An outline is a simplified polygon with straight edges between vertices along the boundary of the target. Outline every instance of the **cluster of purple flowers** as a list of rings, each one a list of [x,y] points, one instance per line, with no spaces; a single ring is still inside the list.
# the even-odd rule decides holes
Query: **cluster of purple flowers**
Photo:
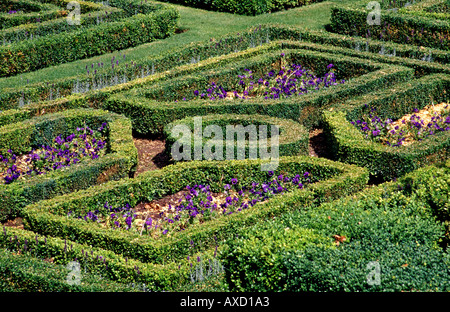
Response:
[[[107,221],[107,226],[114,229],[123,228],[127,230],[131,229],[133,221],[135,220],[136,216],[133,212],[129,203],[122,207],[118,207],[114,208],[106,202],[102,209],[97,209],[94,211],[89,211],[83,215],[76,215],[71,211],[68,212],[67,216],[79,219],[86,221],[98,222],[99,223],[105,220]]]
[[[78,134],[74,133],[64,138],[59,135],[54,140],[53,146],[47,145],[42,145],[38,150],[34,149],[30,152],[20,157],[21,163],[18,156],[14,154],[12,150],[8,150],[9,156],[0,154],[0,168],[5,184],[8,184],[22,177],[44,174],[51,171],[76,164],[82,160],[82,158],[88,157],[95,159],[102,155],[103,150],[106,146],[106,140],[104,136],[105,129],[107,128],[107,123],[104,123],[95,131],[86,126],[86,127],[76,129]]]
[[[301,65],[293,64],[287,70],[284,66],[278,73],[272,70],[263,77],[255,80],[251,70],[245,69],[248,74],[238,76],[240,79],[236,90],[232,91],[234,98],[246,99],[250,97],[264,97],[264,99],[275,99],[284,98],[296,95],[301,95],[316,91],[322,88],[327,88],[338,84],[336,78],[332,63],[327,66],[328,72],[322,77],[318,77],[306,69],[303,69]],[[194,91],[194,97],[213,100],[227,98],[228,92],[222,86],[212,82],[210,87],[204,92]],[[345,80],[341,80],[340,83],[345,83]]]
[[[197,184],[193,186],[186,186],[187,191],[175,206],[169,205],[167,210],[159,212],[159,217],[153,219],[149,216],[143,221],[142,226],[134,226],[133,230],[150,235],[156,237],[160,235],[165,235],[170,231],[178,231],[183,230],[191,224],[200,223],[225,215],[236,213],[254,206],[257,202],[262,202],[276,195],[295,189],[303,189],[308,183],[312,183],[313,178],[309,172],[306,172],[301,175],[298,174],[293,177],[285,176],[281,174],[275,178],[273,172],[269,172],[270,181],[259,183],[253,182],[249,187],[241,186],[236,178],[231,179],[230,183],[224,185],[224,193],[213,194],[209,185]],[[90,211],[83,216],[78,216],[76,218],[98,222],[106,221],[109,228],[122,228],[128,230],[132,229],[133,222],[136,218],[136,215],[127,203],[126,207],[117,208],[113,208],[106,203],[103,208],[94,212]],[[70,211],[69,215],[73,216]]]
[[[436,134],[437,132],[448,131],[450,130],[450,111],[447,104],[442,113],[437,113],[431,117],[430,121],[426,121],[419,115],[415,114],[419,112],[418,108],[414,109],[414,113],[410,116],[408,121],[405,117],[400,123],[396,123],[391,119],[388,118],[383,120],[378,116],[376,114],[376,109],[373,107],[370,108],[370,112],[367,117],[365,116],[361,119],[355,121],[351,121],[351,124],[355,126],[366,135],[366,137],[385,144],[389,146],[397,147],[403,145],[408,136],[414,140],[422,140],[428,136]]]
[[[14,14],[18,12],[17,10],[12,10],[8,11],[8,14]]]

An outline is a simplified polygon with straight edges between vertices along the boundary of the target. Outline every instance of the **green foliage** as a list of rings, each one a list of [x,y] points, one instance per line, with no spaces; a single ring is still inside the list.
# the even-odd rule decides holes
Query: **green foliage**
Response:
[[[443,50],[450,50],[449,40],[450,26],[449,20],[441,19],[436,19],[408,14],[385,12],[381,15],[381,20],[380,25],[370,25],[367,22],[368,10],[342,7],[336,7],[332,9],[330,28],[333,32],[360,37],[367,37],[375,39],[380,39],[419,46],[431,47]],[[388,29],[385,25],[389,25]]]
[[[390,118],[394,120],[412,112],[414,108],[420,109],[432,103],[440,103],[448,99],[446,91],[450,83],[446,75],[431,75],[406,83],[397,85],[393,94],[390,88],[352,99],[341,105],[333,107],[341,111],[324,111],[324,131],[327,136],[328,143],[331,147],[333,159],[362,166],[368,168],[373,178],[378,181],[385,181],[393,179],[422,166],[445,160],[448,156],[448,152],[450,144],[450,137],[448,132],[440,133],[407,146],[402,146],[398,148],[388,147],[365,138],[363,134],[352,125],[350,121],[359,119],[369,107],[376,107],[381,118]]]
[[[217,161],[186,162],[166,167],[158,171],[147,172],[133,179],[124,179],[107,183],[45,201],[41,201],[27,207],[22,213],[27,229],[46,235],[61,237],[111,250],[117,253],[147,262],[161,263],[170,260],[183,258],[192,248],[189,243],[192,239],[196,243],[194,251],[200,251],[213,246],[216,242],[213,237],[219,241],[232,236],[259,221],[268,219],[294,209],[298,205],[313,206],[359,190],[367,183],[368,176],[366,171],[357,167],[345,165],[322,159],[299,156],[295,157],[282,157],[274,174],[282,174],[294,175],[308,170],[318,182],[310,185],[305,189],[293,191],[258,204],[252,208],[202,224],[193,225],[182,231],[174,233],[170,236],[157,239],[148,236],[118,231],[112,231],[93,223],[89,223],[66,217],[69,211],[80,214],[96,210],[107,202],[114,207],[119,207],[129,203],[132,208],[139,202],[145,202],[178,192],[188,185],[209,183],[212,192],[222,192],[224,183],[228,183],[236,177],[243,187],[254,182],[262,182],[267,180],[267,172],[261,170],[261,166],[266,160]]]
[[[86,124],[98,128],[103,122],[107,122],[109,126],[108,141],[108,153],[102,157],[77,164],[63,170],[55,170],[44,175],[40,175],[21,181],[6,185],[0,185],[0,197],[3,204],[0,210],[0,220],[19,215],[24,206],[33,202],[82,189],[111,180],[117,180],[128,176],[134,173],[137,163],[137,151],[132,139],[131,121],[121,116],[100,110],[69,110],[59,113],[49,114],[22,122],[11,124],[1,128],[0,151],[11,149],[18,154],[29,151],[31,147],[36,147],[46,139],[51,141],[56,135],[63,134],[69,135],[77,128]]]
[[[257,223],[249,234],[227,241],[228,252],[224,254],[224,261],[233,268],[227,271],[227,280],[232,291],[448,291],[450,286],[449,273],[450,254],[439,246],[445,232],[444,224],[436,219],[435,211],[427,199],[429,195],[422,191],[421,182],[430,182],[430,188],[440,186],[443,193],[448,192],[448,185],[442,186],[448,178],[449,168],[426,167],[418,170],[395,182],[389,182],[357,194],[326,203],[314,208],[304,207],[282,215],[270,224],[281,232],[283,228],[298,232],[286,236],[272,233],[265,238],[268,225],[264,223]],[[368,282],[374,261],[379,264],[380,282],[375,284]],[[286,248],[296,244],[289,239],[290,235],[299,235],[309,243],[300,248]],[[264,264],[272,269],[258,272],[258,268]],[[323,238],[322,240],[306,235],[309,232]],[[280,236],[273,240],[273,235]],[[330,246],[334,240],[335,246]]]
[[[258,144],[249,145],[249,140],[260,140],[261,130],[265,134],[267,134],[268,142],[272,136],[272,127],[277,127],[279,133],[278,144],[275,148],[274,143],[267,143],[270,151],[277,147],[279,156],[309,155],[309,133],[302,125],[297,122],[290,120],[278,118],[271,118],[266,116],[258,115],[228,114],[222,114],[220,115],[209,115],[202,117],[201,121],[203,126],[201,130],[203,134],[207,126],[219,126],[222,132],[212,134],[208,139],[204,138],[201,143],[202,151],[207,146],[215,145],[213,152],[218,153],[223,156],[222,159],[226,159],[227,151],[227,141],[230,134],[227,135],[227,126],[232,125],[235,130],[242,129],[245,133],[244,143],[237,143],[238,138],[234,139],[234,134],[232,139],[233,143],[233,159],[238,159],[238,152],[241,147],[243,148],[240,155],[245,159],[249,159],[249,153],[252,148],[256,150],[255,157],[261,158]],[[175,127],[182,127],[187,126],[191,132],[191,141],[185,141],[184,144],[190,144],[191,148],[191,159],[194,159],[195,152],[194,129],[195,120],[191,117],[178,120],[167,125],[164,129],[164,134],[166,145],[166,151],[168,152],[177,147],[178,141],[186,139],[176,137],[171,134]],[[258,127],[266,125],[267,133]],[[222,146],[223,150],[221,152],[217,150],[217,146]],[[249,133],[257,135],[251,138]],[[205,158],[205,153],[201,153],[204,160]]]
[[[169,36],[174,33],[179,15],[178,11],[172,7],[166,7],[146,15],[138,14],[125,20],[103,24],[73,32],[40,37],[32,42],[20,42],[11,46],[0,46],[0,76],[9,76],[50,66],[70,62],[79,59],[127,48]]]

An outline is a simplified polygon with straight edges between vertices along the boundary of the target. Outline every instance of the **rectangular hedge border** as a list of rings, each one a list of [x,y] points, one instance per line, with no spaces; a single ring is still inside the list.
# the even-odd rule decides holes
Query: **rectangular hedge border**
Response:
[[[3,29],[0,35],[0,45],[3,41],[3,45],[10,45],[18,43],[18,42],[36,39],[43,36],[52,35],[64,32],[65,33],[71,32],[90,27],[97,24],[97,21],[107,23],[111,21],[115,21],[119,19],[128,17],[124,10],[113,7],[102,6],[99,10],[88,13],[81,14],[80,18],[82,22],[81,25],[70,25],[67,21],[66,17],[63,17],[54,19],[40,23],[34,23],[22,24],[18,26],[5,29]],[[104,17],[106,21],[102,21]]]
[[[400,43],[406,42],[409,44],[413,44],[440,49],[448,51],[450,48],[450,23],[445,20],[436,19],[408,14],[385,12],[381,15],[381,25],[368,25],[367,18],[369,12],[364,8],[360,9],[341,7],[333,7],[331,13],[331,18],[330,29],[334,32],[347,35],[366,36],[373,38],[378,38],[383,37],[383,27],[388,25],[391,30],[396,32],[396,37],[388,37],[388,40]],[[420,37],[415,38],[416,34],[421,34]]]
[[[66,34],[58,34],[42,37],[30,42],[21,42],[12,46],[0,47],[1,62],[0,67],[0,76],[9,76],[80,59],[130,47],[155,40],[164,38],[173,34],[179,17],[178,11],[174,8],[169,6],[147,15],[138,14],[123,21],[113,22]]]
[[[421,108],[430,104],[432,99],[436,103],[448,100],[447,91],[450,85],[450,77],[438,74],[428,76],[356,98],[349,101],[343,105],[333,107],[333,111],[324,111],[324,131],[329,140],[328,144],[335,160],[353,164],[368,168],[371,175],[375,180],[391,180],[425,165],[442,161],[448,158],[450,147],[450,132],[442,132],[410,145],[398,148],[393,148],[365,139],[362,133],[348,122],[359,118],[365,105],[376,107],[380,114],[381,118],[390,118],[395,119],[411,112],[415,108]]]
[[[70,167],[50,172],[44,175],[35,176],[24,181],[16,181],[12,184],[0,184],[0,200],[2,204],[0,211],[0,220],[19,215],[24,206],[41,200],[87,188],[95,184],[100,184],[111,180],[115,180],[130,176],[134,171],[137,165],[137,151],[132,139],[132,129],[130,120],[120,115],[99,110],[83,110],[70,110],[59,113],[38,118],[26,122],[27,126],[24,132],[15,132],[17,137],[22,136],[30,136],[33,132],[35,123],[61,119],[74,122],[88,118],[97,121],[106,121],[109,126],[108,141],[107,146],[109,153],[95,160],[90,159]],[[11,124],[8,129],[14,132],[16,124]]]
[[[152,200],[180,191],[187,185],[209,183],[212,191],[221,191],[224,181],[229,181],[235,177],[244,185],[257,181],[267,179],[267,173],[260,170],[260,165],[268,161],[257,160],[188,162],[170,166],[157,171],[147,172],[131,180],[112,181],[105,184],[33,204],[22,210],[25,227],[43,235],[49,235],[67,238],[74,241],[84,242],[122,254],[144,262],[162,263],[185,257],[190,252],[197,252],[213,247],[220,241],[257,222],[283,213],[292,209],[294,202],[306,206],[318,204],[362,189],[368,180],[368,173],[366,169],[322,159],[302,156],[280,158],[280,166],[274,173],[285,172],[291,173],[306,170],[322,180],[310,185],[306,189],[293,191],[259,204],[252,209],[247,209],[235,214],[211,221],[206,224],[194,225],[184,231],[175,233],[170,237],[157,240],[151,238],[118,231],[110,231],[94,224],[83,223],[79,220],[66,217],[65,211],[89,211],[107,203],[113,207],[129,203],[132,207],[139,202]],[[191,246],[191,241],[195,242],[195,246]]]
[[[62,10],[57,6],[50,4],[40,3],[35,1],[25,0],[21,0],[16,3],[20,3],[25,6],[32,8],[38,9],[39,11],[21,14],[16,14],[0,13],[0,29],[4,29],[20,25],[26,23],[32,23],[40,21],[44,21],[64,16]]]
[[[127,92],[119,93],[109,97],[101,107],[125,115],[133,120],[133,130],[141,134],[149,134],[156,135],[162,133],[162,129],[166,124],[185,117],[224,113],[255,114],[268,115],[272,117],[286,118],[299,121],[308,128],[320,122],[320,109],[335,102],[342,102],[349,98],[399,82],[406,81],[413,77],[413,70],[405,67],[390,65],[344,56],[321,52],[304,50],[290,50],[282,49],[286,56],[295,55],[295,58],[306,59],[310,62],[317,60],[323,63],[329,62],[335,64],[336,68],[344,67],[341,71],[351,76],[370,69],[373,71],[352,79],[344,84],[339,84],[329,89],[324,89],[317,92],[301,96],[301,101],[296,97],[275,100],[253,99],[242,100],[231,105],[228,101],[214,101],[196,100],[175,102],[160,102],[133,95],[139,93],[139,89],[135,88]],[[195,79],[204,80],[208,79],[212,81],[223,73],[230,82],[238,77],[235,70],[255,67],[261,63],[268,64],[282,57],[274,53],[260,56],[234,64],[232,69],[225,68],[217,69],[213,72],[199,75]],[[170,80],[167,84],[167,90],[161,89],[160,93],[167,94],[170,90]],[[189,76],[185,76],[183,80],[178,78],[181,82],[189,80]]]

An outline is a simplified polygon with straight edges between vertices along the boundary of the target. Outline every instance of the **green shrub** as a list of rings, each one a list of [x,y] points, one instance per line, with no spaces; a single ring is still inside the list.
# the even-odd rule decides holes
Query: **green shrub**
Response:
[[[414,108],[420,109],[432,103],[438,103],[448,100],[447,91],[450,82],[447,76],[441,75],[430,75],[411,82],[397,85],[393,94],[391,88],[379,91],[350,100],[342,105],[334,106],[339,111],[324,111],[324,128],[332,154],[333,159],[362,166],[368,168],[374,180],[379,181],[391,180],[425,165],[441,161],[447,159],[450,145],[450,134],[446,132],[438,133],[423,140],[415,142],[410,145],[396,148],[383,145],[364,138],[364,136],[357,128],[350,124],[350,121],[361,118],[363,111],[367,112],[370,107],[376,107],[380,118],[390,118],[394,120],[412,112]]]
[[[260,115],[224,114],[222,115],[208,115],[204,117],[199,117],[202,126],[201,133],[204,133],[206,127],[211,126],[218,126],[220,129],[220,134],[214,132],[214,138],[210,139],[203,138],[200,144],[202,152],[206,145],[215,148],[210,152],[218,153],[219,161],[228,158],[227,144],[230,133],[227,137],[227,127],[236,130],[242,129],[245,134],[244,142],[240,143],[234,139],[234,134],[232,139],[233,145],[233,159],[240,159],[239,156],[249,160],[250,150],[254,149],[255,158],[261,158],[258,142],[252,141],[256,144],[249,145],[252,140],[259,140],[261,133],[260,126],[266,126],[267,132],[265,133],[269,140],[272,136],[272,126],[277,127],[279,132],[278,145],[276,146],[272,143],[267,142],[267,146],[270,146],[269,153],[275,148],[278,149],[279,156],[309,155],[309,133],[303,126],[298,123],[291,120],[276,118],[272,118]],[[191,146],[191,159],[194,159],[196,140],[194,137],[195,118],[185,118],[169,124],[164,129],[164,134],[167,152],[177,148],[181,141]],[[178,138],[172,135],[174,127],[188,127],[191,134],[191,141],[182,138]],[[217,150],[217,146],[223,146],[222,152]],[[254,134],[257,136],[250,139],[250,133]],[[206,154],[202,153],[202,159],[206,159]]]
[[[172,7],[167,7],[147,15],[138,14],[123,21],[113,22],[66,34],[58,34],[41,37],[31,42],[20,42],[14,45],[0,47],[0,76],[9,76],[67,62],[134,46],[157,39],[162,39],[174,33],[179,15],[178,11]]]
[[[240,234],[238,238],[229,239],[223,255],[224,263],[231,267],[226,273],[231,291],[442,291],[448,291],[450,287],[449,270],[450,254],[439,245],[445,233],[444,224],[436,219],[435,211],[427,201],[428,196],[420,191],[419,183],[425,180],[431,182],[430,188],[436,187],[448,178],[449,168],[441,169],[432,166],[420,169],[394,182],[388,182],[373,188],[313,208],[300,206],[296,210],[281,215],[269,224],[265,223],[257,223],[248,234]],[[295,242],[288,239],[292,236],[306,237],[309,243],[297,249],[287,247],[295,246]],[[277,232],[275,231],[265,239],[264,235],[272,226],[279,231],[289,228],[288,236],[278,234],[276,239],[269,238]],[[370,273],[373,272],[373,263],[378,263],[380,270],[380,282],[374,284]],[[316,241],[304,234],[310,232],[324,239]],[[260,266],[271,268],[259,271]]]
[[[92,185],[103,183],[110,180],[116,180],[133,174],[137,165],[137,151],[132,139],[132,130],[130,121],[122,116],[99,110],[69,110],[64,112],[46,115],[1,128],[2,136],[0,142],[1,150],[6,150],[10,148],[17,153],[26,152],[35,144],[44,138],[52,138],[56,135],[63,133],[69,134],[78,127],[87,124],[94,127],[98,127],[104,122],[108,123],[109,129],[107,147],[107,154],[97,159],[87,160],[63,169],[52,171],[46,174],[32,177],[9,184],[0,184],[0,197],[2,204],[0,211],[0,220],[4,220],[9,217],[14,217],[20,214],[21,209],[28,204],[44,199],[86,188]]]
[[[449,38],[450,32],[450,23],[446,20],[442,20],[419,16],[415,16],[408,14],[385,12],[381,15],[381,21],[380,25],[369,25],[367,22],[368,10],[339,7],[332,8],[330,29],[337,33],[355,36],[386,40],[401,43],[405,43],[413,45],[430,47],[450,51],[450,42]]]

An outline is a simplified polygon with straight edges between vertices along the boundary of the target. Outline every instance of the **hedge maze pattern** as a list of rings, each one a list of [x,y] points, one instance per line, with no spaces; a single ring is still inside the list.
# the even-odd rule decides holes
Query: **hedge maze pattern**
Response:
[[[106,154],[55,171],[0,185],[0,250],[0,286],[7,290],[46,291],[177,291],[219,275],[230,291],[450,291],[449,221],[450,115],[444,116],[436,132],[399,148],[371,139],[355,126],[376,108],[378,118],[396,120],[413,112],[449,101],[450,73],[450,43],[449,4],[443,1],[425,0],[405,6],[405,2],[381,2],[381,23],[369,26],[367,2],[356,2],[350,7],[336,4],[325,32],[268,24],[202,42],[193,43],[156,57],[143,58],[133,66],[119,66],[120,57],[111,59],[111,64],[92,64],[83,75],[2,89],[0,93],[0,154],[24,154],[57,137],[64,138],[83,125],[95,128],[108,124]],[[174,35],[180,14],[173,5],[130,0],[80,1],[82,25],[67,26],[68,0],[8,0],[1,3],[0,76],[8,77],[128,48]],[[261,171],[262,159],[183,161],[134,177],[139,157],[132,136],[164,137],[167,153],[176,142],[170,130],[179,123],[194,127],[194,117],[201,117],[205,124],[237,124],[277,125],[281,128],[279,167],[273,172]],[[135,206],[182,192],[187,185],[216,193],[239,186],[247,188],[295,176],[306,185],[267,198],[239,212],[193,221],[180,231],[150,232],[146,218],[137,231],[117,229],[119,223],[89,222],[70,215],[96,217],[95,210]],[[241,85],[244,74],[250,72],[256,77],[285,70],[291,64],[299,64],[322,78],[330,67],[338,79],[337,84],[300,95],[274,99],[255,96],[244,99],[201,99],[197,95],[214,83],[230,93]],[[291,3],[268,1],[243,1],[240,7],[233,1],[222,1],[207,9],[251,15],[302,5],[310,5],[310,1]],[[308,156],[309,131],[322,129],[330,159]],[[70,262],[77,261],[84,269],[82,284],[68,281]],[[382,268],[381,281],[374,284],[367,280],[367,265],[375,260]],[[24,228],[7,226],[15,218],[23,220]],[[123,218],[121,226],[132,226]],[[178,4],[193,6],[188,0]]]

